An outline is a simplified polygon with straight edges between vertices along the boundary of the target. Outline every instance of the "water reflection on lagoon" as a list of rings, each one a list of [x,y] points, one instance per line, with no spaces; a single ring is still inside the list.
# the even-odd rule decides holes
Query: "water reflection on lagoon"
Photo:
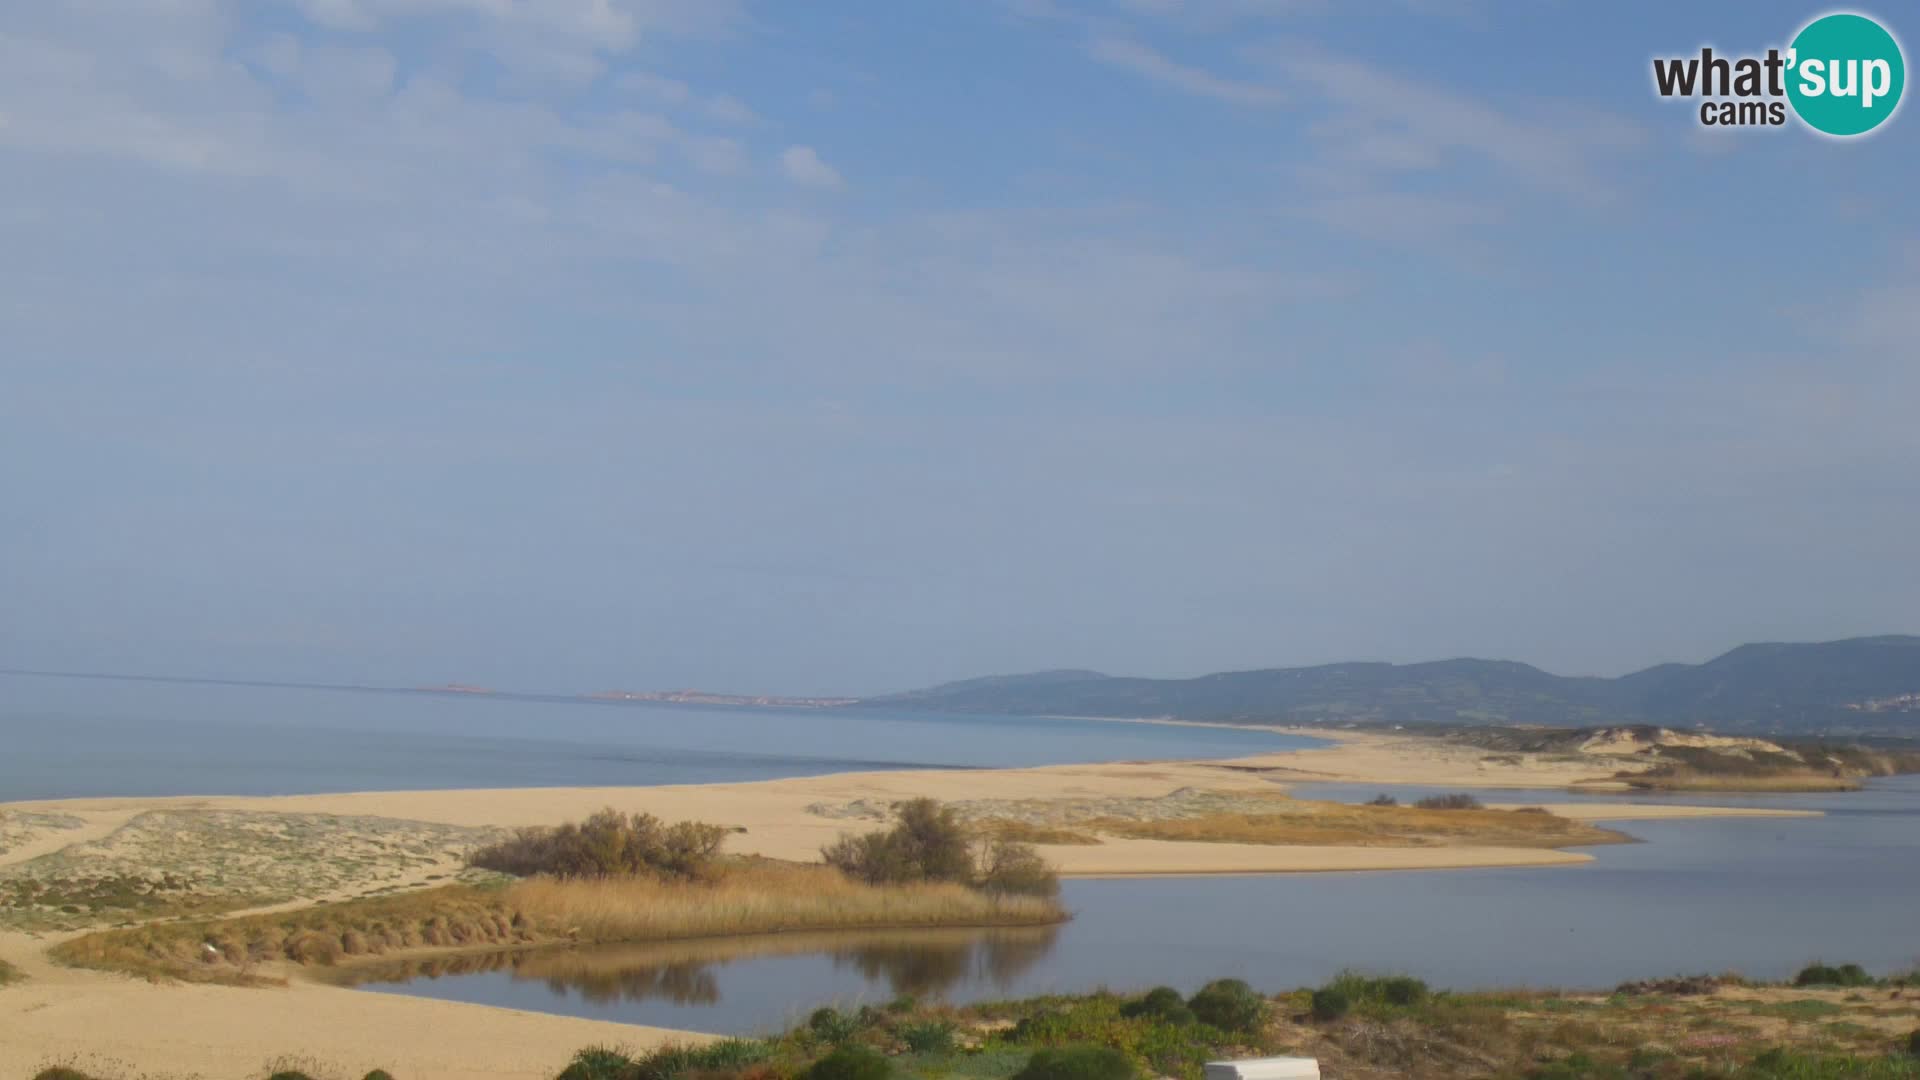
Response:
[[[696,1010],[710,1028],[717,1023],[729,1030],[755,1030],[784,1023],[800,1011],[795,1001],[852,1003],[907,995],[918,998],[949,997],[960,991],[1012,990],[1056,945],[1061,926],[779,934],[645,945],[530,948],[416,958],[351,968],[339,976],[343,983],[378,990],[405,985],[410,992],[434,996],[432,983],[443,979],[460,988],[462,1001],[481,993],[492,1003],[525,1007],[526,993],[547,997],[546,1011],[632,1018],[621,1006],[648,1005],[649,1023],[674,1026],[658,1018],[660,1008]],[[743,963],[752,971],[745,977],[722,981],[723,970]],[[554,999],[569,1002],[556,1011]]]

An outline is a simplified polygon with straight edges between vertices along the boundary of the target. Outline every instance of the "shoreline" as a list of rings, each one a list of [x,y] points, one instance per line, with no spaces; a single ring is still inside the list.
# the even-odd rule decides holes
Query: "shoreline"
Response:
[[[729,825],[729,853],[814,862],[822,845],[878,824],[857,808],[918,796],[1006,804],[1048,800],[1157,799],[1183,789],[1268,794],[1302,783],[1415,784],[1435,787],[1564,789],[1593,776],[1600,763],[1537,762],[1513,769],[1432,739],[1402,739],[1375,733],[1286,731],[1325,740],[1324,745],[1230,759],[1058,765],[1013,769],[941,769],[842,773],[774,780],[689,785],[433,790],[315,795],[60,799],[0,804],[0,809],[64,816],[80,824],[0,852],[0,869],[77,843],[96,843],[149,812],[192,810],[370,819],[389,823],[476,828],[558,824],[606,808]],[[344,987],[289,969],[285,988],[244,988],[206,984],[158,985],[125,976],[59,967],[44,955],[49,946],[76,934],[0,930],[0,955],[27,977],[0,990],[0,1042],[25,1063],[102,1063],[143,1075],[246,1075],[275,1055],[296,1054],[360,1073],[378,1066],[417,1080],[545,1080],[582,1046],[619,1043],[638,1048],[711,1040],[714,1036]],[[1063,877],[1092,879],[1582,866],[1595,856],[1578,850],[1480,846],[1273,845],[1108,838],[1097,845],[1040,845]],[[1806,817],[1817,811],[1624,802],[1544,805],[1550,813],[1588,822],[1715,817]],[[432,863],[390,883],[400,890],[429,886],[446,865]],[[345,895],[301,895],[279,907],[309,906]]]
[[[1183,789],[1266,794],[1315,783],[1513,790],[1595,791],[1604,763],[1529,761],[1515,765],[1491,763],[1480,752],[1427,738],[1342,731],[1317,734],[1327,745],[1230,759],[1137,761],[995,769],[949,768],[847,772],[777,779],[678,785],[440,789],[264,796],[93,797],[0,803],[1,809],[81,817],[87,827],[71,839],[95,838],[144,813],[174,809],[378,818],[466,828],[552,826],[607,808],[729,826],[728,852],[799,862],[817,861],[821,846],[878,824],[871,818],[832,810],[928,796],[950,803],[1161,797]],[[1592,857],[1558,849],[1463,844],[1426,846],[1249,844],[1105,837],[1099,845],[1037,845],[1064,878],[1085,877],[1431,869],[1578,863]],[[1718,817],[1809,817],[1820,811],[1624,800],[1604,803],[1497,803],[1495,810],[1534,805],[1557,816],[1588,823]],[[59,847],[56,836],[0,854],[0,868]],[[1634,794],[1622,785],[1603,794]]]

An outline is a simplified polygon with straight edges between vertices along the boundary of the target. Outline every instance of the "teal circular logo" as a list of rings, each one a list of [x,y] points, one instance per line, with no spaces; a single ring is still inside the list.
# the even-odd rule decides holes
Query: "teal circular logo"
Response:
[[[1804,27],[1790,44],[1787,95],[1797,115],[1811,127],[1830,136],[1847,137],[1868,133],[1889,118],[1898,106],[1904,86],[1904,58],[1894,37],[1873,19],[1849,12],[1823,16]]]

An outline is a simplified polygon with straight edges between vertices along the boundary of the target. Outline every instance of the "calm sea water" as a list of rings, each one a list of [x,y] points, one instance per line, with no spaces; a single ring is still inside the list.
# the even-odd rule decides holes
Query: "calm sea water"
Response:
[[[885,1001],[902,992],[959,1001],[1167,983],[1189,991],[1211,977],[1238,976],[1270,991],[1317,984],[1344,968],[1411,973],[1452,988],[1532,986],[1607,987],[1632,978],[1736,969],[1755,977],[1783,978],[1812,960],[1860,962],[1877,971],[1905,969],[1920,959],[1920,777],[1878,782],[1866,793],[1759,797],[1743,803],[1826,810],[1825,818],[1646,822],[1620,826],[1646,843],[1592,848],[1596,862],[1579,867],[1067,882],[1063,895],[1077,917],[1053,930],[967,934],[843,936],[832,940],[763,938],[660,951],[561,950],[469,958],[459,963],[372,972],[370,989],[697,1030],[743,1033],[778,1029],[819,1004]],[[1369,798],[1377,788],[1344,792]],[[1516,794],[1488,791],[1488,801]]]
[[[639,785],[744,781],[879,768],[992,767],[1125,760],[1232,757],[1317,744],[1317,740],[1240,730],[1061,719],[954,716],[857,710],[724,709],[501,699],[486,697],[139,682],[0,675],[0,801],[91,796],[255,794],[488,787]]]

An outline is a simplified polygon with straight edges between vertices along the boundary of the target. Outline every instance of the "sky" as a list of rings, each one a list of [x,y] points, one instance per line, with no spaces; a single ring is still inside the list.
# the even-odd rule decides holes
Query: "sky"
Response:
[[[1708,658],[1737,644],[1920,630],[1920,225],[1912,195],[1920,122],[1909,107],[1867,139],[1829,141],[1801,128],[1713,131],[1651,89],[1650,57],[1781,45],[1821,7],[1740,0],[1673,5],[1474,0],[872,0],[71,0],[0,5],[0,667],[579,691],[672,688],[867,694],[978,674],[1070,666],[1157,676],[1356,659],[1510,658],[1573,675]],[[1920,19],[1896,6],[1887,24],[1920,40]]]

